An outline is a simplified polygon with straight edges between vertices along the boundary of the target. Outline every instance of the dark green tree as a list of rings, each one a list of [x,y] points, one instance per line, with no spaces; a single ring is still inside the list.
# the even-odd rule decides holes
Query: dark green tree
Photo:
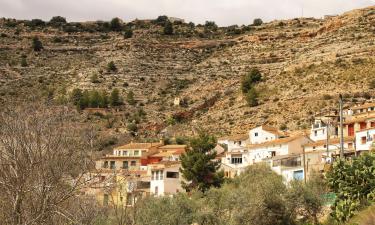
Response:
[[[54,16],[54,18],[53,16],[49,22],[49,24],[55,27],[58,27],[66,24],[67,22],[65,18],[60,16]]]
[[[133,32],[131,28],[127,28],[124,33],[124,38],[127,39],[132,38],[133,34]]]
[[[246,93],[245,97],[247,102],[250,107],[253,107],[258,105],[259,104],[258,99],[258,94],[257,90],[253,87]]]
[[[222,171],[218,171],[220,167],[220,162],[215,160],[216,156],[216,151],[213,150],[216,145],[216,138],[206,133],[200,132],[199,136],[190,140],[190,149],[185,152],[181,157],[181,166],[182,166],[180,170],[185,180],[188,181],[187,183],[183,182],[182,184],[184,188],[188,191],[192,190],[197,189],[203,192],[207,191],[211,187],[220,187],[224,180],[224,175]]]
[[[110,23],[110,29],[113,31],[121,31],[122,29],[122,23],[120,19],[116,17],[117,18],[113,18]]]
[[[116,87],[115,89],[112,90],[109,101],[111,106],[118,106],[122,104],[122,102],[119,91]]]
[[[135,105],[136,101],[135,103],[134,95],[133,91],[129,91],[126,97],[126,99],[128,103],[128,104],[133,105]]]
[[[116,72],[117,70],[117,68],[114,62],[115,61],[110,61],[107,65],[107,71],[110,72]]]
[[[164,15],[160,16],[158,16],[158,17],[155,21],[156,24],[163,25],[167,22],[169,21],[168,17]]]
[[[42,43],[36,35],[32,40],[32,47],[34,51],[38,51],[37,52],[42,50],[43,49],[43,45]]]
[[[173,35],[174,32],[173,25],[171,22],[167,21],[164,25],[164,34],[167,35]]]
[[[75,105],[79,106],[82,98],[83,96],[82,90],[78,88],[77,88],[73,89],[73,90],[70,97],[71,102]]]
[[[255,26],[259,26],[263,24],[263,23],[262,19],[258,18],[256,18],[255,20],[254,18],[253,25]]]
[[[82,96],[82,98],[80,98],[79,103],[79,107],[80,109],[84,109],[90,106],[90,92],[88,90],[84,90],[86,91],[83,91]]]
[[[262,77],[261,73],[260,72],[257,68],[252,68],[247,74],[242,77],[241,85],[241,89],[244,94],[248,93],[249,90],[257,83],[261,81]]]

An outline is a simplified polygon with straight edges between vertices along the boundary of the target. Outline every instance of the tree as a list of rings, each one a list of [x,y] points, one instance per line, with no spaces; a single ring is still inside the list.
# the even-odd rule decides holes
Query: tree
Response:
[[[216,138],[205,133],[201,132],[198,137],[194,138],[190,141],[190,149],[185,153],[181,157],[181,168],[180,170],[185,180],[188,181],[187,183],[183,182],[184,188],[188,191],[195,189],[197,189],[203,192],[207,191],[211,187],[220,187],[223,182],[223,173],[218,171],[220,167],[220,162],[215,160],[216,156],[216,152],[213,150],[216,145]]]
[[[79,104],[83,96],[82,90],[78,88],[74,88],[72,92],[70,98],[71,101],[74,105],[79,106]]]
[[[38,52],[40,51],[44,48],[42,43],[36,35],[32,40],[32,47],[34,51]]]
[[[64,221],[71,224],[72,216],[68,213],[70,205],[85,184],[85,179],[82,179],[84,173],[88,171],[92,161],[89,157],[89,148],[83,143],[81,131],[77,125],[70,121],[77,116],[63,109],[55,108],[47,109],[35,102],[31,105],[20,105],[7,108],[2,107],[0,114],[0,207],[2,223],[14,225],[33,224],[56,224],[56,221]]]
[[[258,106],[259,102],[258,104],[258,94],[257,90],[253,87],[247,92],[245,97],[247,102],[250,107]]]
[[[117,70],[117,68],[114,62],[115,61],[110,61],[107,65],[107,71],[110,72],[116,72]]]
[[[53,16],[49,22],[49,24],[50,24],[55,27],[58,27],[66,24],[67,22],[65,18],[60,16],[54,16],[54,18]]]
[[[331,216],[338,222],[342,223],[346,221],[355,214],[356,211],[362,206],[367,204],[375,199],[375,173],[372,171],[375,171],[375,155],[372,153],[368,153],[360,156],[349,161],[342,159],[336,161],[327,176],[328,184],[332,190],[336,193],[337,197],[333,206]]]
[[[26,57],[24,54],[21,58],[21,64],[20,62],[21,66],[22,67],[27,67],[28,65],[26,58]]]
[[[132,38],[133,34],[133,32],[131,28],[127,28],[124,33],[124,38],[127,39]]]
[[[174,32],[173,25],[171,22],[167,21],[164,25],[164,34],[167,35],[173,35]]]
[[[90,92],[87,90],[86,90],[82,93],[82,97],[79,101],[79,107],[80,109],[84,109],[90,106]]]
[[[247,74],[242,77],[241,85],[241,89],[244,94],[248,93],[248,92],[254,85],[262,80],[262,76],[260,72],[257,68],[252,68]]]
[[[255,20],[254,18],[253,25],[255,26],[259,26],[263,24],[263,23],[262,19],[258,18],[256,18]]]
[[[128,103],[128,104],[133,105],[135,105],[136,102],[134,98],[134,94],[133,91],[129,91],[126,97],[126,99]]]
[[[120,19],[116,17],[117,18],[113,18],[110,23],[110,29],[113,31],[121,31],[122,29],[122,23]]]
[[[158,16],[158,17],[155,21],[156,24],[163,25],[167,22],[169,22],[169,20],[167,16],[163,15],[162,16]]]
[[[110,100],[109,101],[111,106],[118,106],[122,104],[122,101],[120,97],[119,91],[116,87],[115,89],[113,89],[110,96]]]

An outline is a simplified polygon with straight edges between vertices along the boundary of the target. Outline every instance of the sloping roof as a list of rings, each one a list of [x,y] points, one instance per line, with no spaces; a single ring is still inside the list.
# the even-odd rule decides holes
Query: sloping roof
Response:
[[[349,124],[354,123],[365,122],[367,120],[371,119],[375,119],[375,115],[369,115],[365,116],[357,117],[344,121],[344,124]]]
[[[153,143],[135,143],[131,142],[131,143],[121,146],[114,148],[117,150],[121,150],[125,149],[123,150],[130,149],[148,149],[152,147],[158,147],[162,145],[163,145],[163,144],[159,142]]]
[[[184,153],[184,151],[178,150],[173,150],[169,151],[162,151],[151,156],[154,157],[170,157],[176,155],[182,155],[180,154]]]
[[[306,144],[303,146],[309,147],[313,147],[322,146],[326,144],[326,140],[321,140],[319,141],[318,141]],[[340,142],[340,139],[338,138],[332,138],[334,139],[329,139],[329,144],[336,144]],[[344,142],[352,142],[354,141],[354,137],[350,136],[351,137],[346,137],[344,138]]]
[[[250,149],[257,149],[255,148],[270,146],[275,145],[288,143],[293,141],[297,139],[302,137],[306,137],[305,135],[299,134],[297,135],[291,136],[289,137],[281,138],[274,140],[263,143],[257,144],[253,144],[247,145],[247,148]]]
[[[277,129],[277,128],[266,125],[263,125],[261,126],[262,130],[269,132],[270,133],[272,133],[278,135],[282,135],[283,133]]]
[[[188,146],[186,145],[166,145],[158,147],[158,149],[184,149]]]
[[[268,159],[264,159],[267,160],[279,160],[288,159],[301,157],[301,154],[290,153],[292,154],[282,155],[278,155]]]
[[[360,130],[356,132],[359,132],[367,131],[371,130],[375,130],[375,127],[371,127],[369,128],[362,129]]]
[[[178,161],[160,161],[160,162],[152,164],[149,164],[151,170],[154,169],[158,169],[167,168],[179,165],[180,164],[182,163]]]
[[[219,139],[219,140],[223,140],[236,141],[241,141],[249,139],[249,138],[248,134],[236,134],[234,135],[227,136],[220,138]]]
[[[375,107],[375,103],[365,103],[365,104],[352,107],[351,109],[353,110],[364,109],[371,107]]]

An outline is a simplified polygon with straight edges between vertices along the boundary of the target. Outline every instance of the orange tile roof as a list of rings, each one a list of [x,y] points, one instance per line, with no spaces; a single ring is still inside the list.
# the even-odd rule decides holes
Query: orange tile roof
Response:
[[[357,117],[344,121],[344,124],[349,124],[354,123],[365,122],[366,120],[375,119],[375,115],[367,115],[369,116]]]
[[[277,129],[277,128],[266,125],[262,125],[261,128],[262,126],[262,130],[278,135],[282,135],[284,133],[280,131]]]
[[[375,130],[375,127],[371,127],[369,128],[362,129],[358,131],[356,132],[359,132],[371,130]]]
[[[312,147],[323,146],[326,144],[326,140],[320,140],[318,141],[306,144],[304,146],[308,147]],[[340,142],[340,139],[338,138],[332,138],[334,139],[329,139],[329,144],[336,144]],[[354,136],[350,136],[348,137],[344,137],[344,142],[353,142],[354,140]]]
[[[223,140],[236,141],[240,141],[249,139],[249,135],[247,134],[236,134],[234,135],[227,136],[225,137],[219,138],[219,140]]]
[[[131,143],[121,146],[115,148],[116,150],[129,149],[137,149],[135,150],[142,149],[149,149],[153,147],[158,147],[163,145],[163,144],[159,142],[153,143],[132,143],[131,141]]]
[[[155,169],[159,169],[172,167],[177,165],[182,164],[178,161],[160,161],[160,162],[152,164],[149,164],[150,168],[152,169],[150,170]]]
[[[158,147],[158,149],[184,149],[188,146],[186,145],[166,145]]]
[[[351,109],[354,110],[361,109],[365,109],[371,107],[375,107],[375,103],[365,103],[365,104],[352,107]]]
[[[247,148],[250,149],[254,149],[256,148],[269,146],[278,144],[282,144],[290,142],[302,137],[307,137],[304,135],[301,134],[292,136],[289,137],[281,138],[274,140],[263,143],[257,144],[253,144],[247,145]]]

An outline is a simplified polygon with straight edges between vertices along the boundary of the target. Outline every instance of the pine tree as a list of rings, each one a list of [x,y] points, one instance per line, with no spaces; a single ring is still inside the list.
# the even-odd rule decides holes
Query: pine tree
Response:
[[[182,167],[180,170],[184,178],[188,183],[183,182],[182,184],[187,191],[191,191],[193,189],[197,189],[203,192],[207,191],[211,187],[220,187],[224,179],[223,172],[218,172],[221,163],[215,160],[217,153],[213,150],[216,144],[216,138],[205,133],[201,132],[198,137],[194,138],[190,141],[190,145],[191,149],[187,150],[181,157],[181,163]]]
[[[135,105],[134,93],[131,91],[129,91],[127,95],[126,101],[127,99],[128,104],[133,105]]]
[[[122,104],[121,98],[120,97],[119,90],[116,88],[112,90],[110,97],[109,102],[111,106],[118,106]]]
[[[257,106],[259,104],[258,101],[258,93],[254,87],[252,87],[246,94],[246,100],[249,106],[252,107]]]
[[[174,31],[173,26],[173,24],[172,23],[168,21],[168,22],[165,23],[164,28],[164,34],[167,35],[172,35]]]
[[[41,41],[40,41],[38,37],[35,36],[32,41],[32,47],[34,51],[41,51],[43,49],[43,45]]]

